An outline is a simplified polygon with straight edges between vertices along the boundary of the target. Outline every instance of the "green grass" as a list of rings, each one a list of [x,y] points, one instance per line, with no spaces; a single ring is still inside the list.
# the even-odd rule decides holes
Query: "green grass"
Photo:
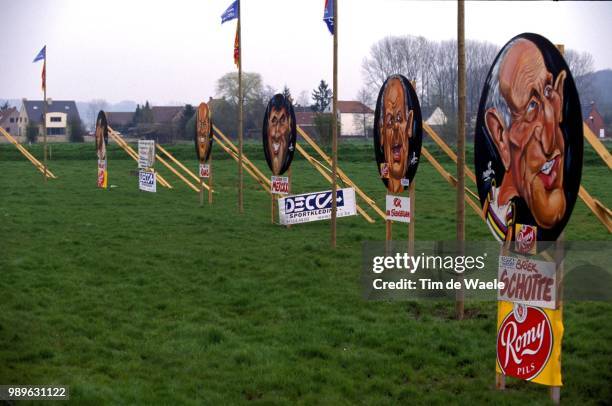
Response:
[[[117,403],[122,404],[231,404],[251,401],[279,404],[499,403],[503,404],[548,403],[546,388],[510,379],[506,393],[494,391],[496,305],[492,303],[467,303],[468,320],[453,321],[453,302],[365,302],[359,289],[362,241],[384,239],[384,224],[379,220],[372,225],[357,217],[339,219],[338,250],[330,250],[328,221],[283,228],[270,224],[270,198],[245,174],[245,215],[237,214],[236,164],[215,150],[215,203],[199,207],[199,197],[158,164],[160,171],[176,188],[152,194],[137,191],[135,163],[113,148],[109,156],[109,183],[118,186],[105,192],[95,188],[96,167],[90,145],[54,145],[50,167],[60,179],[44,184],[40,175],[8,145],[0,145],[0,384],[62,384],[71,386],[71,398],[81,404]],[[612,305],[608,303],[568,303],[565,308],[562,400],[567,403],[604,404],[612,400]],[[454,190],[424,161],[417,174],[416,235],[419,240],[455,239]],[[383,203],[385,189],[377,178],[368,145],[342,146],[340,166],[371,196]],[[567,240],[611,240],[611,236],[580,201],[565,232]],[[588,151],[582,182],[595,198],[612,207],[611,175]],[[292,170],[294,192],[325,190],[329,185],[302,159],[296,159]],[[492,239],[483,222],[466,206],[468,240]],[[192,145],[176,145],[170,149],[195,168]],[[246,152],[268,174],[257,144],[247,144]],[[443,162],[452,171],[452,163],[446,158]],[[395,237],[406,238],[405,230]]]

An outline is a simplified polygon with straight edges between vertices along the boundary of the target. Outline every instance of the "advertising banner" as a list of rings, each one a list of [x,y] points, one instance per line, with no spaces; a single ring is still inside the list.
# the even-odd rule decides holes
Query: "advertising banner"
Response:
[[[108,131],[108,125],[106,115],[104,111],[100,111],[96,120],[95,139],[97,159],[97,187],[102,188],[107,188],[108,175],[107,172],[107,157]]]
[[[285,225],[330,219],[331,218],[332,198],[332,190],[283,197],[278,199],[279,213],[280,224]],[[342,217],[356,215],[356,209],[355,192],[353,188],[337,189],[337,217]]]
[[[393,221],[409,223],[411,215],[410,210],[410,198],[408,197],[393,195],[386,195],[386,219]]]
[[[210,165],[208,164],[202,164],[202,162],[199,166],[199,177],[202,178],[209,178],[210,176]]]
[[[389,193],[396,194],[403,192],[415,176],[420,157],[422,138],[422,119],[420,105],[415,90],[407,78],[401,75],[394,75],[387,78],[380,90],[377,101],[374,120],[374,150],[379,174]]]
[[[483,87],[475,129],[474,162],[480,201],[486,221],[495,238],[501,241],[520,241],[528,244],[539,241],[556,241],[569,219],[579,192],[583,157],[583,128],[580,99],[569,68],[558,48],[545,38],[536,34],[521,34],[509,41],[501,50],[493,63]],[[532,253],[539,249],[534,245]]]
[[[498,291],[498,299],[515,303],[521,303],[532,306],[536,306],[555,310],[557,297],[556,272],[556,263],[536,260],[521,256],[517,257],[503,255],[499,257],[499,263],[498,280],[504,283],[504,288]]]
[[[505,375],[549,386],[561,386],[562,382],[560,356],[563,333],[562,310],[543,309],[522,304],[499,301],[498,306],[497,335],[497,354],[496,371]]]
[[[155,161],[155,140],[138,140],[138,165],[139,169],[153,168]]]
[[[289,192],[289,178],[281,176],[271,176],[271,193],[276,194],[287,195]]]
[[[102,188],[107,188],[107,163],[106,159],[99,159],[98,162],[98,168],[97,187]]]
[[[139,169],[139,189],[143,191],[152,192],[156,193],[156,174],[153,169]]]
[[[293,158],[297,134],[296,129],[296,122],[294,110],[291,101],[285,98],[283,94],[276,94],[270,99],[265,112],[262,130],[262,135],[264,154],[269,167],[273,175],[280,176],[289,169],[291,162]]]

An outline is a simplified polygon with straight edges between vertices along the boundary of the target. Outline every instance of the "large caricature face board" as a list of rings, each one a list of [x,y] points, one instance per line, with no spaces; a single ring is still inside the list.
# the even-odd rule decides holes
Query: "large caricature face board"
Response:
[[[95,138],[96,148],[98,160],[106,160],[107,155],[106,151],[106,147],[108,143],[108,123],[106,115],[104,111],[100,111],[97,117],[96,121]]]
[[[196,112],[196,123],[195,144],[197,157],[201,164],[208,161],[212,148],[212,124],[211,115],[209,107],[206,103],[200,103]]]
[[[537,34],[522,34],[514,38],[503,47],[494,62],[483,88],[476,125],[475,142],[475,166],[479,195],[487,223],[497,239],[513,241],[525,238],[540,241],[555,241],[569,220],[579,190],[582,166],[583,140],[581,108],[576,87],[566,62],[553,44]]]
[[[415,90],[409,81],[403,75],[393,75],[386,80],[381,88],[378,96],[374,120],[374,147],[378,171],[389,193],[395,194],[403,192],[407,184],[413,180],[419,163],[422,138],[422,122],[420,106]]]
[[[297,133],[296,132],[296,122],[294,110],[290,101],[285,98],[282,94],[277,94],[269,101],[264,118],[262,136],[264,152],[266,160],[273,174],[277,176],[281,175],[289,169],[293,157]]]

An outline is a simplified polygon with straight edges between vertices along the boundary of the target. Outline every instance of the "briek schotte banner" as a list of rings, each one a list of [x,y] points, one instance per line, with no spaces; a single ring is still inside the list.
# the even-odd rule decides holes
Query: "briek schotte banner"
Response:
[[[336,0],[325,0],[324,13],[323,20],[326,24],[328,29],[333,36],[334,34],[334,1]]]
[[[285,225],[330,219],[331,218],[332,198],[332,190],[288,196],[278,199],[279,213],[280,224]],[[342,217],[356,215],[356,209],[355,192],[353,188],[337,189],[337,218]]]
[[[499,301],[498,306],[497,335],[497,354],[496,371],[505,375],[549,386],[562,386],[561,363],[560,363],[562,339],[564,329],[562,319],[562,309],[554,310],[530,306],[523,304]]]

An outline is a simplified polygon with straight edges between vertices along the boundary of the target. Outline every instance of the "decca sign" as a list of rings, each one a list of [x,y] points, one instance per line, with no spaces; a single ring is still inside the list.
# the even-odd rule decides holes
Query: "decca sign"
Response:
[[[553,332],[551,323],[545,312],[538,308],[515,303],[513,310],[503,320],[498,330],[497,343],[497,363],[503,374],[526,380],[531,380],[539,375],[546,366],[550,358],[553,347]]]

